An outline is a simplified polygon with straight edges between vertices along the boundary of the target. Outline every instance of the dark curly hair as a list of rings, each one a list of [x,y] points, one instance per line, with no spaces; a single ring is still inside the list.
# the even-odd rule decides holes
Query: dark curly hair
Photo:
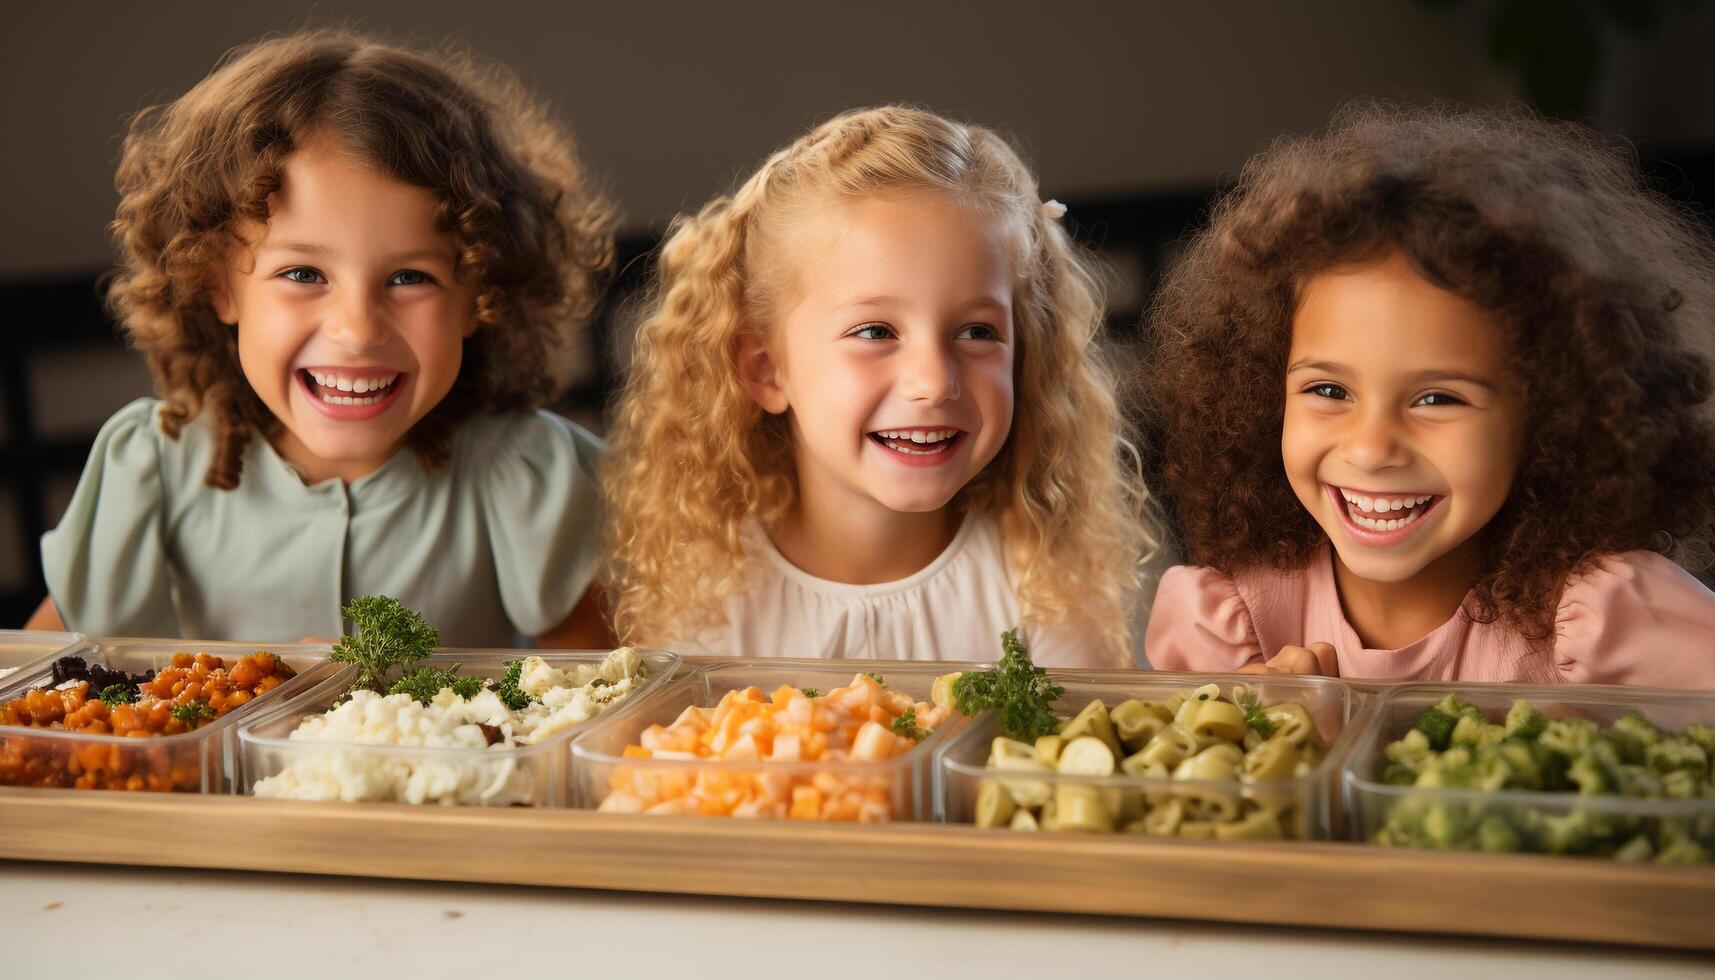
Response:
[[[477,330],[465,343],[463,366],[449,394],[413,428],[408,442],[431,469],[446,465],[454,427],[475,413],[535,409],[555,394],[549,359],[593,310],[612,257],[612,209],[589,188],[570,139],[511,74],[497,68],[481,68],[468,56],[418,53],[345,32],[315,31],[267,40],[235,50],[182,98],[138,113],[129,126],[116,181],[122,200],[111,228],[121,259],[107,298],[131,343],[146,356],[165,404],[159,423],[171,437],[206,408],[211,415],[218,448],[205,479],[210,486],[232,490],[240,480],[243,450],[255,434],[273,435],[279,424],[245,380],[238,358],[236,331],[220,322],[210,299],[217,269],[239,240],[235,228],[242,219],[265,223],[288,156],[308,138],[325,133],[397,180],[433,191],[439,199],[438,225],[456,238],[460,274],[474,283]]]
[[[1715,427],[1705,409],[1712,389],[1710,364],[1693,348],[1715,336],[1715,248],[1700,225],[1644,185],[1633,153],[1576,124],[1545,121],[1522,109],[1468,111],[1361,103],[1340,111],[1324,134],[1283,138],[1249,162],[1163,284],[1151,313],[1147,352],[1133,391],[1156,451],[1151,483],[1175,514],[1191,561],[1231,574],[1243,567],[1302,568],[1326,538],[1287,483],[1281,453],[1285,370],[1294,313],[1305,281],[1334,266],[1399,251],[1426,280],[1481,306],[1504,326],[1506,348],[1527,391],[1527,438],[1511,494],[1483,534],[1485,562],[1466,610],[1478,622],[1501,621],[1536,645],[1550,641],[1563,584],[1602,555],[1647,547],[1700,567],[1706,563],[1715,509]]]

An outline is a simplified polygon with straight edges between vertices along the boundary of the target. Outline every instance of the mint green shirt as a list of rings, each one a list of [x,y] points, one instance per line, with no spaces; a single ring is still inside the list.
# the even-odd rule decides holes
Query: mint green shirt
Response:
[[[67,627],[90,635],[119,635],[277,643],[344,632],[340,607],[359,594],[390,594],[423,614],[448,646],[513,646],[517,634],[539,635],[564,620],[592,580],[598,552],[600,501],[594,470],[605,447],[585,429],[549,413],[477,416],[456,431],[450,463],[441,473],[426,472],[413,451],[402,450],[375,472],[349,484],[333,479],[309,486],[264,438],[250,440],[238,489],[223,491],[203,483],[214,449],[214,433],[199,421],[186,425],[177,439],[166,437],[155,418],[161,402],[140,398],[104,424],[61,524],[42,538],[43,565],[50,593]]]

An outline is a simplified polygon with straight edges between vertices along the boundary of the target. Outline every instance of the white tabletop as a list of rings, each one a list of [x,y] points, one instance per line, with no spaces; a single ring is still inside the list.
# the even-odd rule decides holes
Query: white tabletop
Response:
[[[306,977],[357,975],[516,977],[863,977],[872,980],[1079,976],[1251,976],[1277,980],[1366,976],[1398,980],[1457,977],[1649,978],[1710,975],[1711,960],[1628,949],[1093,917],[960,911],[303,876],[0,862],[0,927],[10,939],[0,972],[15,977],[87,976],[90,966],[128,978],[161,976]],[[216,950],[236,971],[224,974],[209,957]]]

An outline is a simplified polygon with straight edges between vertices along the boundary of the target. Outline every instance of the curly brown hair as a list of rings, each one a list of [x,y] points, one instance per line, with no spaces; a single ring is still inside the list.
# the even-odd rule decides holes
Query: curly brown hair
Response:
[[[476,332],[465,343],[463,365],[450,394],[413,428],[408,442],[431,469],[446,465],[455,426],[476,413],[538,408],[555,394],[550,360],[594,309],[612,257],[612,209],[590,188],[569,136],[508,71],[478,65],[469,55],[420,53],[345,32],[314,31],[259,42],[231,52],[206,78],[173,103],[143,110],[130,123],[116,180],[122,199],[111,228],[121,259],[107,298],[129,341],[146,356],[165,404],[159,422],[170,437],[207,408],[217,435],[217,451],[205,478],[210,486],[232,490],[241,477],[242,455],[253,434],[273,435],[279,424],[245,380],[238,357],[236,331],[219,321],[210,298],[218,268],[241,242],[236,229],[241,221],[267,222],[270,196],[281,188],[283,167],[294,149],[318,134],[332,137],[392,178],[433,191],[439,199],[438,224],[455,237],[460,273],[474,283]]]
[[[1645,186],[1634,153],[1577,124],[1545,121],[1522,109],[1463,110],[1362,103],[1344,108],[1321,135],[1282,138],[1248,163],[1165,281],[1151,312],[1149,350],[1133,388],[1155,448],[1151,481],[1176,516],[1191,561],[1231,574],[1244,567],[1302,568],[1327,538],[1288,485],[1281,454],[1285,368],[1296,306],[1306,280],[1331,267],[1399,251],[1425,279],[1486,309],[1504,329],[1506,349],[1527,392],[1526,442],[1510,496],[1482,534],[1485,560],[1466,611],[1476,622],[1502,622],[1536,645],[1549,641],[1565,581],[1603,555],[1648,547],[1698,567],[1706,563],[1715,509],[1715,429],[1705,408],[1712,391],[1710,364],[1693,348],[1715,336],[1715,244],[1695,221]]]

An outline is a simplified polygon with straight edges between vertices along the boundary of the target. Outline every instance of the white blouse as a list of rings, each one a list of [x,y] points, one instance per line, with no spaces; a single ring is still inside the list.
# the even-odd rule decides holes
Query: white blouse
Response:
[[[726,625],[668,646],[671,650],[691,656],[996,661],[1001,653],[1000,634],[1018,626],[1035,663],[1041,666],[1132,667],[1129,658],[1120,663],[1096,632],[1023,623],[1000,527],[987,515],[968,515],[948,547],[930,564],[907,578],[885,584],[853,585],[816,578],[787,561],[758,525],[747,529],[746,540],[751,558],[751,588],[725,602]]]

